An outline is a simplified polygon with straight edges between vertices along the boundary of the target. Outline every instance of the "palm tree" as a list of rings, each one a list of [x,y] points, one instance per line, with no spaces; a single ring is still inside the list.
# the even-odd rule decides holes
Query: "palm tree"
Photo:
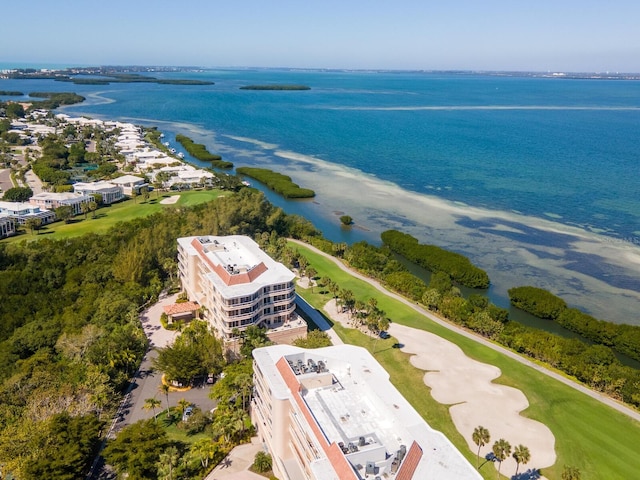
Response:
[[[308,279],[309,279],[309,285],[311,292],[313,294],[314,278],[317,275],[317,271],[312,267],[308,267],[306,271]]]
[[[87,203],[88,207],[88,208],[92,213],[92,218],[94,218],[95,220],[96,216],[95,211],[96,211],[98,207],[98,203],[94,200],[91,201]]]
[[[374,355],[375,353],[377,342],[380,337],[382,332],[387,330],[389,328],[390,322],[386,316],[383,311],[379,311],[379,315],[376,319],[376,330],[377,332],[375,340],[373,350]]]
[[[180,410],[180,414],[183,415],[187,407],[191,405],[191,402],[187,400],[184,397],[177,402],[179,410]]]
[[[319,283],[323,288],[323,293],[330,291],[330,287],[332,282],[331,278],[327,276],[325,276],[321,278]]]
[[[336,297],[338,292],[340,291],[340,287],[335,281],[331,281],[331,282],[328,286],[328,287],[332,294],[334,298]]]
[[[370,314],[374,313],[377,309],[377,305],[378,303],[376,298],[374,297],[372,297],[367,300],[367,307],[369,314]]]
[[[142,408],[146,410],[152,410],[154,415],[154,421],[156,421],[157,420],[155,411],[156,407],[161,406],[161,401],[157,399],[154,397],[150,398],[145,399],[145,402]]]
[[[511,453],[511,446],[509,442],[501,438],[495,442],[492,448],[493,453],[498,461],[499,462],[498,473],[498,479],[500,475],[501,464]]]
[[[479,426],[474,429],[472,436],[472,441],[478,446],[477,457],[477,468],[479,468],[479,455],[481,447],[485,446],[490,440],[490,434],[489,430],[482,426]]]
[[[163,479],[169,480],[173,480],[173,470],[177,465],[180,457],[177,449],[174,445],[166,449],[164,453],[160,454],[158,464],[157,462],[158,474],[158,478]]]
[[[203,468],[207,468],[209,460],[214,457],[218,449],[218,444],[214,443],[210,438],[204,438],[199,440],[192,445],[191,450],[200,460]]]
[[[163,382],[162,381],[158,387],[158,390],[165,395],[166,401],[166,412],[167,416],[168,416],[170,408],[169,400],[169,396],[170,386],[167,384]]]
[[[341,297],[345,308],[349,317],[351,313],[355,302],[355,297],[352,291],[348,289],[343,289],[340,293],[340,297]]]
[[[309,265],[309,262],[307,258],[301,255],[298,259],[299,273],[301,277],[305,276],[305,274],[306,270]]]
[[[364,301],[360,300],[356,300],[354,303],[355,316],[359,321],[359,323],[362,323],[362,321],[365,309],[366,309],[366,305]]]
[[[249,374],[239,374],[236,379],[235,383],[242,396],[243,406],[243,411],[247,410],[246,409],[245,402],[246,397],[251,397],[251,391],[253,387],[253,377]]]
[[[516,446],[512,455],[515,460],[517,464],[515,474],[517,475],[520,463],[526,465],[529,461],[531,457],[529,448],[521,444]]]
[[[86,221],[87,218],[87,215],[90,210],[89,203],[91,202],[84,202],[80,204],[81,211],[84,215]]]

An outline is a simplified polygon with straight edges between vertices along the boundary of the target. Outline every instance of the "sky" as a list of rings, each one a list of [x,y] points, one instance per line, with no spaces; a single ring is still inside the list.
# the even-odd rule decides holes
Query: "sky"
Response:
[[[115,65],[163,65],[217,67],[274,67],[364,69],[478,70],[593,72],[640,72],[640,0],[537,0],[533,1],[501,0],[256,0],[153,0],[22,0],[5,2],[1,8],[3,19],[0,34],[0,64],[41,64],[75,66]]]

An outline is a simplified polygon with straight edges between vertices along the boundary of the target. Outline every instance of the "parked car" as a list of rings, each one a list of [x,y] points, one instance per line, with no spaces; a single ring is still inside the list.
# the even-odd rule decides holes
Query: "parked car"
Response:
[[[186,422],[193,413],[193,406],[188,406],[184,411],[182,417],[182,421],[185,422]]]

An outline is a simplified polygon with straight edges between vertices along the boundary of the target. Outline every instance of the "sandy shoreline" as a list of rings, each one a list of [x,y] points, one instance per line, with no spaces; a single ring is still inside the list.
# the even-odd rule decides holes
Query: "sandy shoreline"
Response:
[[[531,453],[531,460],[522,470],[533,468],[539,469],[553,465],[556,460],[554,435],[544,424],[521,416],[520,412],[530,405],[521,390],[493,383],[501,374],[500,368],[469,359],[457,345],[428,332],[392,323],[388,330],[403,346],[402,351],[411,354],[411,364],[425,372],[424,383],[431,388],[431,394],[437,402],[450,406],[449,410],[455,426],[468,443],[471,452],[477,452],[477,447],[472,440],[473,429],[480,425],[488,429],[491,435],[491,443],[481,449],[481,455],[488,454],[494,441],[503,438],[510,442],[512,448],[520,444],[527,446]],[[335,300],[331,300],[323,307],[333,320],[348,328],[352,327],[346,314],[338,312]],[[502,463],[501,471],[506,474],[515,471],[516,462],[510,457]]]

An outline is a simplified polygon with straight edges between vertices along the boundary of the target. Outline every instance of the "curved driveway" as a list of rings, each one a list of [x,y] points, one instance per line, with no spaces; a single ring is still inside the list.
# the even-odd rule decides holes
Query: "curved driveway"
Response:
[[[377,281],[365,276],[343,264],[340,260],[304,242],[293,239],[288,240],[307,248],[333,261],[339,268],[357,278],[368,283],[384,294],[401,302],[440,325],[448,329],[484,345],[538,371],[563,383],[609,406],[635,420],[640,422],[640,413],[622,404],[603,394],[590,389],[544,367],[539,365],[520,355],[471,332],[445,321],[431,312],[388,290]]]

